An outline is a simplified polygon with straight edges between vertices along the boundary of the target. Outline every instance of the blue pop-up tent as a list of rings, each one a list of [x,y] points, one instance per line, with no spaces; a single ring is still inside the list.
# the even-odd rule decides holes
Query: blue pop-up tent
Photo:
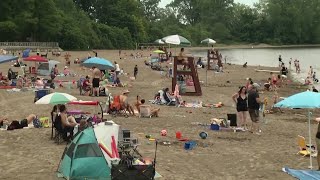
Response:
[[[14,60],[18,60],[18,57],[17,56],[5,55],[0,55],[0,64],[3,63],[9,62]]]
[[[29,49],[27,49],[23,51],[22,59],[23,58],[29,57],[29,54],[31,50]]]

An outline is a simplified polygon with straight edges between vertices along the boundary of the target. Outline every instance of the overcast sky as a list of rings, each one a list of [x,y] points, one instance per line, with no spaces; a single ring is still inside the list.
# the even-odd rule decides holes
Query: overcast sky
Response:
[[[243,3],[249,5],[253,5],[255,3],[259,1],[260,0],[233,0],[236,2]],[[172,1],[173,0],[162,0],[160,3],[160,7],[164,7]]]

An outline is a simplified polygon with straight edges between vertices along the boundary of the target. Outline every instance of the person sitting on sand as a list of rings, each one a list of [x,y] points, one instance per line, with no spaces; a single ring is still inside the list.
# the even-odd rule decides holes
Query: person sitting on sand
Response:
[[[29,124],[33,123],[33,121],[37,119],[37,116],[33,114],[31,114],[26,117],[26,118],[19,121],[15,120],[11,122],[12,123],[8,126],[7,130],[21,129],[25,127],[28,127]]]
[[[311,85],[312,84],[312,80],[311,82],[309,75],[305,80],[304,86],[305,85]]]
[[[138,111],[140,114],[140,107],[141,105],[145,105],[145,99],[141,99],[140,101],[139,96],[137,96],[137,103],[135,104]],[[151,116],[158,117],[159,117],[159,114],[160,108],[154,108],[150,106],[150,107]]]
[[[90,92],[91,90],[92,84],[90,82],[90,77],[87,75],[85,78],[84,82],[83,80],[82,89],[86,92]]]
[[[314,92],[318,93],[319,91],[314,87],[316,86],[312,86],[312,92]]]
[[[36,89],[37,88],[43,88],[44,86],[43,80],[42,80],[38,77],[35,82]]]
[[[268,78],[268,79],[267,83],[264,83],[264,89],[268,91],[272,90],[271,89],[271,78]]]
[[[120,94],[120,99],[121,109],[124,109],[128,111],[130,115],[134,115],[133,116],[135,115],[133,107],[129,104],[128,97],[128,93],[129,95],[130,91],[126,90],[124,91],[123,92],[121,96]]]
[[[4,75],[3,80],[0,81],[0,85],[5,86],[10,86],[11,84],[11,82],[6,75],[5,77]]]
[[[249,63],[245,62],[243,65],[244,68],[247,68],[247,64]]]

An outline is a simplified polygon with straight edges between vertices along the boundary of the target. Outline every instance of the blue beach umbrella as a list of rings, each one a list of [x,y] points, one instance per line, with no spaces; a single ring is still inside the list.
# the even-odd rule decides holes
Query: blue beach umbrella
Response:
[[[83,62],[83,66],[88,67],[90,68],[95,67],[101,70],[105,70],[114,69],[114,65],[108,60],[101,58],[97,57],[93,57]]]
[[[274,105],[275,107],[284,108],[299,108],[308,109],[308,120],[309,138],[309,143],[311,146],[311,114],[310,109],[320,108],[320,93],[317,93],[309,91],[305,91],[291,96],[281,101]],[[310,167],[312,170],[312,157],[310,154]]]
[[[9,62],[14,60],[18,60],[19,57],[15,56],[5,55],[0,55],[0,64],[3,63]]]

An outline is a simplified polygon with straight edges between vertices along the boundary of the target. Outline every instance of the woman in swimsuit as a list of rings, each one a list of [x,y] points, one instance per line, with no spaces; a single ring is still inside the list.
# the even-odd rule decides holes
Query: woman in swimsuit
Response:
[[[236,104],[237,113],[238,117],[238,126],[242,127],[244,131],[245,129],[246,131],[246,120],[248,111],[247,94],[246,87],[244,86],[242,86],[237,93],[235,93],[232,97],[233,100]]]

